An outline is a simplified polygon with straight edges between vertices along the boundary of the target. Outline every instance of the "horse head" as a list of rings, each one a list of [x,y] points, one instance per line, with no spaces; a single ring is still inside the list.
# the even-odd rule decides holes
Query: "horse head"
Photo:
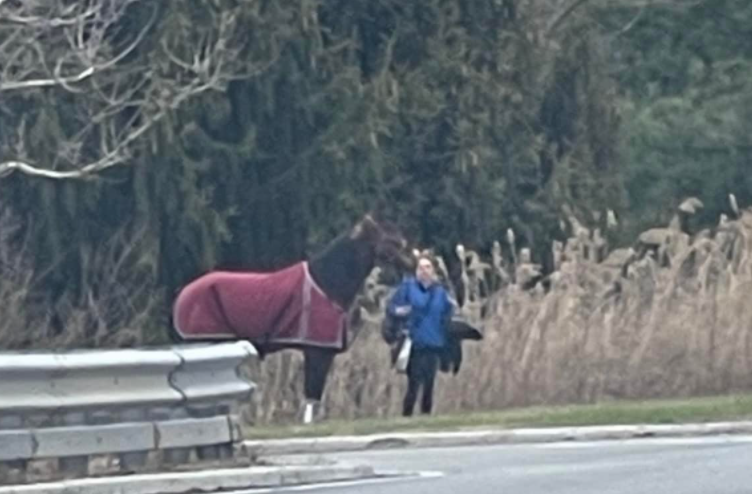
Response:
[[[377,263],[389,263],[402,270],[413,270],[415,265],[415,259],[410,248],[410,244],[405,236],[396,225],[379,217],[376,213],[372,212],[365,215],[353,228],[350,237],[355,240],[364,240],[373,247]]]

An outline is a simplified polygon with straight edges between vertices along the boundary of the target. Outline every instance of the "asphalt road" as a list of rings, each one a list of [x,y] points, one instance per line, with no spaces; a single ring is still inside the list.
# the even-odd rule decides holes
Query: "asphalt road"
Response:
[[[330,454],[324,456],[342,461],[369,464],[381,471],[422,472],[422,476],[411,476],[371,482],[267,490],[266,492],[309,492],[319,494],[363,493],[416,494],[495,494],[499,493],[550,494],[653,494],[660,493],[683,494],[752,494],[752,435],[690,439],[646,439],[581,443],[471,447],[444,449],[387,450],[362,453]]]

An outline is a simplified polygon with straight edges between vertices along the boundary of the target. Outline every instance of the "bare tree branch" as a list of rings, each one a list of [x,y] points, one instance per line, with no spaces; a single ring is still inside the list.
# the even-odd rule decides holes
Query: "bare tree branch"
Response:
[[[14,82],[0,83],[0,91],[8,91],[20,89],[47,87],[59,85],[66,85],[80,82],[94,74],[96,69],[93,67],[88,67],[80,73],[74,76],[64,77],[59,77],[59,68],[56,68],[55,73],[56,77],[49,79],[34,79]]]
[[[651,7],[688,8],[696,6],[708,0],[571,0],[567,5],[553,15],[545,30],[546,36],[550,36],[558,29],[577,11],[586,6],[591,5],[595,8],[602,9],[624,8],[639,9],[636,15],[618,34],[622,34],[630,29],[643,16],[646,9]]]
[[[100,6],[96,4],[94,7],[80,14],[67,18],[63,17],[57,18],[53,18],[37,16],[24,16],[12,13],[9,13],[0,18],[0,23],[19,24],[27,26],[47,27],[52,28],[66,26],[78,25],[84,19],[93,15],[99,10]]]
[[[555,16],[553,20],[549,24],[546,30],[546,36],[548,36],[554,32],[564,21],[578,9],[583,6],[592,0],[575,0],[563,10]]]
[[[616,33],[616,36],[620,36],[626,33],[632,29],[643,16],[646,11],[648,6],[650,6],[650,2],[644,6],[640,7],[636,15]]]
[[[29,125],[18,123],[16,136],[0,135],[0,178],[16,171],[31,176],[55,179],[76,179],[93,178],[106,169],[133,162],[144,136],[168,115],[190,100],[208,91],[222,91],[230,81],[258,76],[275,64],[281,51],[276,39],[246,55],[249,28],[238,20],[242,16],[261,26],[265,25],[257,2],[252,1],[239,5],[228,1],[225,6],[166,7],[157,23],[159,6],[142,0],[92,0],[85,2],[54,0],[43,3],[0,0],[0,96],[0,108],[8,108],[14,100],[23,107],[33,106],[27,119],[39,123],[49,122],[46,145],[27,144]],[[45,108],[50,98],[67,101],[64,114]],[[138,15],[138,24],[128,17]]]

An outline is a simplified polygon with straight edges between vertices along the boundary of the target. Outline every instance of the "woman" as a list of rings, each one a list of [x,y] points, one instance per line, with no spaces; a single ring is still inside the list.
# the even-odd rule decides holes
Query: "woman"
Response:
[[[434,381],[438,370],[441,353],[447,344],[447,334],[448,322],[452,316],[454,308],[444,287],[438,282],[434,265],[428,256],[420,256],[418,262],[415,277],[409,277],[404,280],[388,304],[387,310],[390,316],[405,318],[407,327],[412,344],[409,362],[407,368],[408,388],[403,403],[403,416],[412,416],[418,392],[422,385],[421,413],[430,414],[432,409]]]

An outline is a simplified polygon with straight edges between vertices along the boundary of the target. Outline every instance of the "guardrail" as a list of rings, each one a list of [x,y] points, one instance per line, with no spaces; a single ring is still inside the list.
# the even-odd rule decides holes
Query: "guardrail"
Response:
[[[238,406],[250,398],[255,388],[254,383],[242,377],[239,367],[247,359],[257,357],[256,349],[247,341],[215,344],[178,346],[169,348],[54,352],[45,353],[27,352],[0,353],[0,484],[17,483],[113,473],[123,473],[165,468],[205,460],[225,460],[234,458],[241,444],[238,422]]]

